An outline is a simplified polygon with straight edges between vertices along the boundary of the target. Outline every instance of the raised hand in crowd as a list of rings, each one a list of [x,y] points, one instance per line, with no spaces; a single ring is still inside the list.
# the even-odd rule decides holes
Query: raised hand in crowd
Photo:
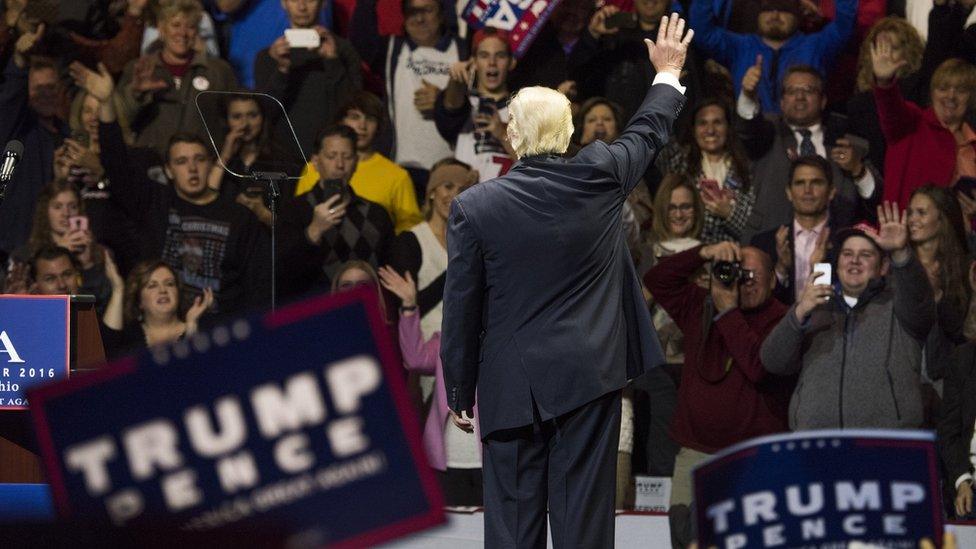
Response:
[[[588,31],[592,37],[598,39],[605,35],[614,34],[618,32],[619,28],[615,27],[607,28],[605,19],[621,11],[618,7],[611,5],[607,5],[596,11],[591,18],[588,27]]]
[[[450,68],[450,78],[452,83],[464,84],[465,89],[470,88],[474,85],[474,81],[476,72],[476,67],[473,58],[463,61],[459,61],[452,64]]]
[[[900,69],[909,62],[904,58],[895,60],[892,45],[885,32],[881,33],[876,41],[870,45],[870,50],[873,73],[876,81],[879,85],[885,86],[889,84],[899,69]]]
[[[73,256],[77,258],[83,270],[87,270],[94,266],[95,262],[93,255],[93,237],[89,229],[76,229],[62,235],[52,234],[53,239],[57,245],[65,248],[72,252]]]
[[[808,279],[799,300],[797,302],[795,309],[795,315],[797,320],[802,323],[816,307],[827,304],[833,294],[833,288],[830,284],[817,282],[825,273],[818,271],[814,271]]]
[[[339,224],[342,220],[346,212],[347,202],[341,202],[343,195],[337,194],[314,207],[313,212],[312,220],[306,229],[306,236],[311,243],[318,245],[321,241],[322,235],[326,232]]]
[[[685,20],[679,17],[678,13],[672,13],[670,17],[662,17],[662,21],[659,27],[656,41],[645,39],[650,60],[657,73],[670,73],[676,78],[680,78],[685,62],[689,45],[694,35],[694,31],[690,29],[685,33]]]
[[[189,336],[192,335],[198,331],[198,324],[199,318],[214,304],[214,294],[212,288],[204,288],[203,295],[195,298],[193,303],[187,311],[185,319],[186,327],[185,335]]]
[[[24,32],[19,36],[14,45],[13,60],[17,67],[23,69],[27,67],[28,63],[27,55],[35,48],[43,36],[45,29],[45,25],[41,23],[32,31]]]
[[[879,234],[867,233],[882,250],[891,253],[892,260],[900,264],[907,259],[909,254],[909,247],[907,217],[907,211],[902,211],[899,218],[898,207],[896,203],[886,201],[877,208],[879,224]]]
[[[488,114],[479,112],[474,114],[473,119],[476,130],[488,133],[495,137],[499,142],[505,142],[507,138],[506,134],[507,126],[501,119],[498,113],[497,107],[491,105],[492,114]]]
[[[320,56],[324,59],[336,59],[338,56],[338,52],[336,40],[334,34],[326,28],[320,25],[316,25],[314,28],[318,33],[320,37],[320,46],[317,51]]]
[[[741,88],[742,92],[745,96],[753,101],[758,101],[757,92],[758,86],[762,78],[763,55],[757,54],[755,63],[746,71],[742,79]]]
[[[120,331],[123,329],[124,319],[123,309],[124,305],[125,286],[125,280],[121,275],[115,262],[108,250],[106,248],[104,255],[105,274],[111,286],[111,295],[103,315],[103,322],[109,328],[116,331]]]
[[[76,61],[69,65],[69,73],[76,85],[83,89],[90,95],[94,97],[101,102],[105,102],[109,100],[113,93],[115,84],[111,74],[103,63],[98,63],[98,72],[93,71],[81,63]]]
[[[824,227],[817,239],[815,245],[808,262],[811,267],[826,260],[830,244],[830,227]]]
[[[437,95],[440,90],[436,85],[430,83],[426,80],[422,80],[421,86],[414,91],[414,105],[424,116],[432,115],[436,100]]]
[[[62,146],[64,158],[67,162],[69,173],[71,167],[78,167],[83,169],[91,175],[93,181],[99,181],[104,175],[104,169],[98,154],[93,151],[90,146],[84,145],[75,139],[67,138]]]
[[[276,62],[278,71],[287,74],[290,69],[291,63],[289,42],[285,36],[281,36],[272,43],[269,49],[269,56]]]
[[[169,85],[165,80],[155,75],[155,70],[157,66],[157,57],[153,55],[146,55],[138,59],[133,68],[133,73],[131,85],[134,94],[152,93],[166,89]]]
[[[145,10],[148,4],[148,0],[127,0],[127,7],[126,14],[135,17],[141,17]]]
[[[417,287],[415,282],[412,277],[411,273],[407,271],[404,276],[399,275],[391,266],[384,266],[377,269],[381,284],[384,288],[396,295],[401,301],[402,307],[411,308],[417,306]],[[404,311],[404,314],[412,314],[412,311]]]

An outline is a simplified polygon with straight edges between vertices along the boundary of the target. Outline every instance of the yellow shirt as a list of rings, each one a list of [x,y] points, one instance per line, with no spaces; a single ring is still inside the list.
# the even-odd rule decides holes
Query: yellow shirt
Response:
[[[360,197],[383,206],[392,218],[397,235],[423,221],[418,205],[413,184],[408,172],[379,153],[374,153],[369,159],[359,162],[350,182],[353,191]],[[319,175],[311,161],[306,167],[296,187],[295,195],[299,196],[309,191],[319,181]]]

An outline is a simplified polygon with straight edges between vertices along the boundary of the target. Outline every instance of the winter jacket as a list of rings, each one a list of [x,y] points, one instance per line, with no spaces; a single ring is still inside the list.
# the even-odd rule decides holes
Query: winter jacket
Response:
[[[924,419],[920,388],[923,345],[936,318],[936,309],[932,290],[922,264],[913,256],[901,266],[892,262],[890,279],[878,278],[866,288],[853,308],[848,307],[841,296],[835,295],[828,305],[817,309],[802,323],[797,320],[794,305],[765,341],[761,350],[761,362],[768,371],[776,374],[801,373],[790,403],[789,423],[792,430],[840,428],[918,428]]]

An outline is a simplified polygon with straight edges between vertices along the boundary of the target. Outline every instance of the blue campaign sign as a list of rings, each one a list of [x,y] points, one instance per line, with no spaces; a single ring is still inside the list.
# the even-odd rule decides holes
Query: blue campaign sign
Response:
[[[913,431],[814,431],[758,438],[732,447],[692,471],[700,546],[728,549],[747,547],[822,547],[847,546],[841,542],[858,540],[882,546],[917,547],[920,539],[929,538],[941,547],[942,523],[934,433]]]
[[[69,370],[69,314],[70,300],[69,296],[40,296],[0,295],[0,410],[21,410],[29,408],[25,391],[30,387],[67,377]]]
[[[95,519],[125,526],[172,524],[181,532],[232,532],[256,526],[281,533],[282,545],[359,546],[376,543],[444,521],[441,497],[421,449],[419,427],[405,393],[402,371],[380,312],[375,288],[364,288],[332,297],[317,298],[261,317],[235,321],[175,344],[157,348],[89,374],[31,392],[37,438],[60,517]]]

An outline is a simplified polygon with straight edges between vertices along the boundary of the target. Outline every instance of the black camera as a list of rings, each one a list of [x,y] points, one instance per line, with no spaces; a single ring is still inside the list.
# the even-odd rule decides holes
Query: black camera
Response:
[[[712,274],[726,287],[731,287],[737,282],[744,283],[755,278],[754,271],[747,269],[743,269],[740,262],[735,262],[719,261],[714,263],[712,270]]]

